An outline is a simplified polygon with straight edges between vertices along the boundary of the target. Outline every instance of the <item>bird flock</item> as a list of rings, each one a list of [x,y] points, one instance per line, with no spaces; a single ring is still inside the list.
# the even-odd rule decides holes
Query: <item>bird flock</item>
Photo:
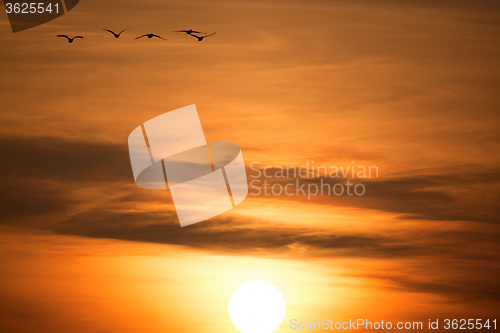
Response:
[[[199,41],[203,41],[203,39],[212,36],[216,34],[216,32],[209,34],[190,29],[188,30],[182,30],[174,31],[172,32],[184,33],[195,38]],[[145,34],[141,36],[134,38],[136,40],[141,38],[146,37],[150,39],[154,37],[157,38],[167,41],[165,40],[168,40],[158,35],[151,33],[147,34]],[[62,37],[67,39],[69,43],[74,43],[72,42],[76,39],[82,39],[85,37],[79,36],[75,36],[71,38],[69,36],[60,34],[62,35],[57,35],[57,37]],[[119,38],[123,32],[127,30],[129,28],[126,28],[119,32],[120,33],[115,33],[115,32],[109,29],[102,29],[112,34],[115,38]],[[197,34],[203,34],[201,35],[195,35]]]

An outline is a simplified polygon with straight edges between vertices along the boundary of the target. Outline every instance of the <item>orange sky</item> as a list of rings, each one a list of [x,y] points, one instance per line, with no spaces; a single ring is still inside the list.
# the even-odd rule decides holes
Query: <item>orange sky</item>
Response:
[[[12,34],[6,14],[0,14],[0,147],[2,153],[0,257],[1,331],[8,332],[236,332],[227,315],[227,303],[233,290],[243,282],[261,278],[279,287],[287,303],[287,315],[278,332],[289,332],[288,320],[355,319],[426,321],[430,318],[491,318],[500,311],[498,287],[500,158],[499,149],[500,6],[494,1],[353,1],[194,2],[150,1],[81,1],[71,12],[42,26]],[[365,179],[366,193],[361,197],[250,196],[233,210],[209,220],[181,229],[168,192],[139,189],[134,183],[127,150],[127,136],[138,125],[162,113],[195,103],[208,141],[232,141],[241,147],[249,176],[252,161],[264,166],[300,166],[313,159],[318,166],[377,165],[380,178]],[[189,28],[218,33],[202,42],[171,31]],[[81,35],[85,38],[70,44],[56,34]],[[132,39],[151,32],[169,40]],[[120,30],[129,27],[118,40],[102,29]]]

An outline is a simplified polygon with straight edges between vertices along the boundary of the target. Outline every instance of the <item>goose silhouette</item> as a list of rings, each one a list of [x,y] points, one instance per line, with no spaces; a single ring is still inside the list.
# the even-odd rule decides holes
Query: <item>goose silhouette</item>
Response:
[[[81,36],[76,36],[72,38],[70,38],[66,35],[57,35],[57,37],[63,37],[67,38],[67,39],[69,43],[73,43],[74,39],[79,38],[83,39],[83,37]]]
[[[199,36],[192,34],[190,35],[198,39],[198,41],[202,41],[204,38],[212,36],[216,34],[216,32],[215,32],[212,34],[203,36]]]
[[[152,37],[156,37],[161,39],[166,40],[166,39],[160,36],[156,35],[152,33],[148,34],[146,34],[138,37],[134,39],[139,39],[145,37],[147,37],[151,39]]]
[[[207,33],[197,31],[190,29],[189,30],[185,30],[173,31],[174,32],[184,32],[188,34],[189,35],[193,34],[191,33],[196,33],[205,34]]]
[[[104,29],[102,30],[107,31],[113,34],[115,38],[119,38],[121,34],[122,33],[126,30],[129,28],[127,28],[121,31],[117,34],[111,30],[107,29]]]

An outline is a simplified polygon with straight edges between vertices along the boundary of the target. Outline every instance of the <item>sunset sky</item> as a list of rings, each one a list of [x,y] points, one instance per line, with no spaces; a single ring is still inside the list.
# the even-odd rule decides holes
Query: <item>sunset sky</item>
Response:
[[[500,5],[498,1],[391,0],[371,1],[194,1],[132,0],[110,1],[82,0],[72,11],[48,23],[13,34],[6,13],[0,10],[0,148],[1,152],[0,301],[0,332],[174,332],[237,333],[226,310],[232,291],[246,281],[263,280],[276,285],[286,300],[287,314],[277,333],[290,332],[289,321],[352,320],[417,321],[470,318],[497,319],[500,310]],[[258,161],[259,168],[313,164],[327,166],[378,166],[378,177],[354,180],[367,188],[364,196],[248,196],[240,205],[217,217],[181,229],[169,191],[140,189],[134,182],[126,140],[131,131],[144,122],[163,113],[192,104],[196,105],[207,141],[234,142],[241,147],[249,181],[259,179],[249,165]],[[217,34],[201,41],[172,30],[191,29]],[[57,34],[85,36],[71,44]],[[128,28],[118,40],[102,28],[118,31]],[[168,39],[133,38],[151,32]],[[316,185],[322,180],[308,177],[307,182]],[[296,180],[270,179],[271,184]],[[332,184],[346,179],[328,179]]]

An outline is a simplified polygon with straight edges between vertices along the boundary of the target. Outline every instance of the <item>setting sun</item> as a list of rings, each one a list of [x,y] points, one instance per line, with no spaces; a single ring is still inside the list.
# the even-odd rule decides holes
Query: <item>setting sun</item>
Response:
[[[285,317],[286,309],[285,301],[279,290],[271,284],[263,281],[252,281],[243,284],[234,291],[230,299],[228,309],[231,320],[238,330],[243,333],[272,333],[279,327]]]

